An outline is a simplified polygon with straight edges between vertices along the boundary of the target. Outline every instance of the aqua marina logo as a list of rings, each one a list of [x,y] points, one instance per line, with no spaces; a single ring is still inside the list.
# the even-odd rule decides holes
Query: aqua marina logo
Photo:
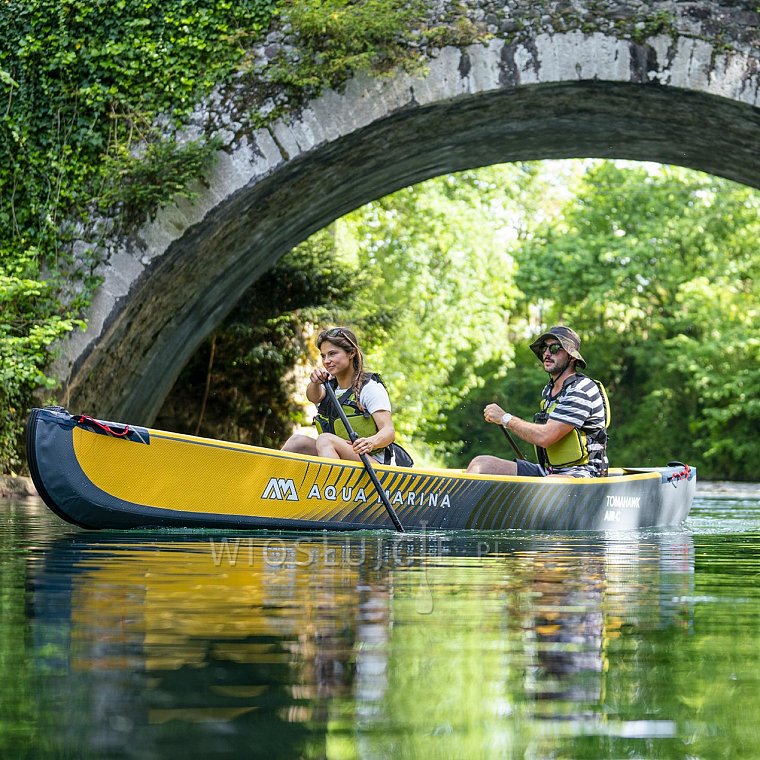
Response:
[[[297,501],[299,500],[295,484],[293,479],[272,477],[265,488],[261,498],[266,499]]]

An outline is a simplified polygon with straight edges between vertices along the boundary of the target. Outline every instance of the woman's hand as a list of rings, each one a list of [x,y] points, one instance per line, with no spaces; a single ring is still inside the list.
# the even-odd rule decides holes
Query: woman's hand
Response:
[[[364,438],[358,438],[353,443],[353,448],[357,455],[361,456],[365,454],[368,454],[378,448],[377,443],[375,440],[375,436]]]
[[[325,369],[321,368],[314,368],[310,375],[310,382],[316,385],[320,385],[331,378],[331,376]]]
[[[326,394],[323,384],[327,380],[331,379],[331,375],[323,368],[314,368],[311,372],[309,382],[306,389],[306,396],[308,400],[315,404],[319,404]]]

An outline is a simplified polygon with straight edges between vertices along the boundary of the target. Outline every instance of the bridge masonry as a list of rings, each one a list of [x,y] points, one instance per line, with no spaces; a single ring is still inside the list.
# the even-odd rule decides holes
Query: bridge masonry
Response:
[[[245,81],[233,92],[217,93],[200,107],[186,133],[189,139],[211,128],[225,143],[214,166],[197,186],[197,199],[169,205],[128,236],[108,239],[103,252],[102,283],[88,316],[88,330],[68,338],[52,368],[62,382],[61,402],[75,410],[137,424],[151,424],[181,368],[206,336],[218,326],[246,289],[283,254],[325,225],[358,206],[400,188],[448,172],[507,161],[578,157],[625,158],[683,165],[760,187],[760,17],[753,2],[537,2],[457,2],[480,39],[475,43],[419,50],[427,60],[424,71],[382,77],[356,76],[343,87],[292,105],[278,92],[254,104],[259,115],[279,104],[285,114],[263,128],[255,128],[250,117],[253,87]],[[273,31],[255,52],[258,76],[264,78],[272,56],[296,54],[286,31]],[[455,3],[435,2],[430,13],[446,18]]]

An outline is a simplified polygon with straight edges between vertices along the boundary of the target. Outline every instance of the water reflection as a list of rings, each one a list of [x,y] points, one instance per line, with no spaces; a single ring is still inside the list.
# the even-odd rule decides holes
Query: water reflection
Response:
[[[82,755],[152,757],[180,744],[191,756],[217,756],[238,752],[275,757],[384,757],[396,754],[430,756],[430,742],[445,742],[447,756],[481,756],[492,752],[529,753],[540,749],[550,723],[552,736],[587,734],[672,735],[675,715],[615,719],[619,669],[611,665],[610,650],[632,630],[686,635],[693,624],[694,544],[688,529],[622,535],[456,534],[251,535],[72,532],[50,543],[42,564],[30,563],[34,669],[40,676],[40,700],[48,737],[58,749]]]

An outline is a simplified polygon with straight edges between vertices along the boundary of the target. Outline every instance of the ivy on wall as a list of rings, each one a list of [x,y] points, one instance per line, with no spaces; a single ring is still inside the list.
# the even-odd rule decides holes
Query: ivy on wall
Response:
[[[98,282],[93,273],[97,263],[98,233],[94,219],[110,219],[101,234],[113,229],[113,221],[123,224],[136,221],[186,187],[198,175],[216,147],[212,140],[177,144],[172,137],[199,99],[234,71],[252,40],[258,40],[276,11],[274,0],[119,0],[108,2],[85,0],[5,0],[0,13],[0,460],[6,472],[20,465],[20,433],[36,388],[55,385],[44,373],[50,345],[65,332],[85,325],[79,318]],[[93,249],[79,250],[73,255],[75,239],[85,238]]]

